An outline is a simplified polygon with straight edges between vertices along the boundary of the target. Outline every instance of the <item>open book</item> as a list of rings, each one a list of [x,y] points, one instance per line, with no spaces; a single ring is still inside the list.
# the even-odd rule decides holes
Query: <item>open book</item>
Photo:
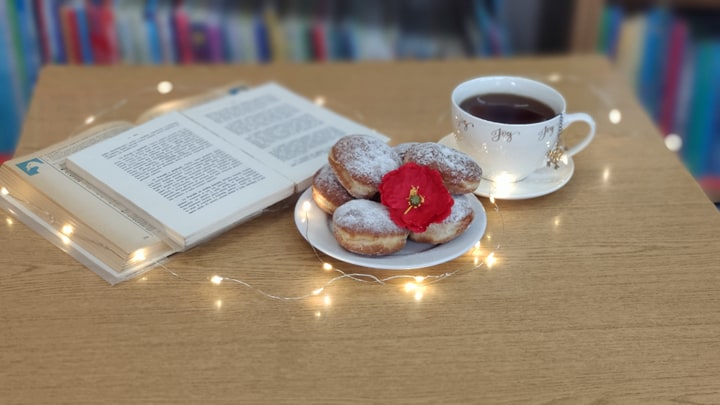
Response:
[[[171,111],[134,126],[128,123],[108,123],[31,155],[13,159],[0,167],[0,203],[23,221],[111,283],[134,277],[169,255],[192,247],[261,212],[266,208],[308,187],[315,172],[326,162],[329,149],[341,136],[353,133],[376,135],[387,142],[387,137],[324,108],[274,83],[268,84],[216,98],[179,111]]]

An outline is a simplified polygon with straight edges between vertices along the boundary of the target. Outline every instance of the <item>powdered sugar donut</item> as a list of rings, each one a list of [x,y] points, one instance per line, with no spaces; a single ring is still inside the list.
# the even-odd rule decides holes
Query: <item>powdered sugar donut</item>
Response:
[[[312,196],[317,206],[327,213],[332,215],[337,207],[353,199],[354,199],[340,183],[331,167],[327,164],[317,171],[313,177],[312,184]]]
[[[333,215],[333,234],[339,245],[349,251],[360,254],[374,256],[391,254],[405,248],[409,231],[398,226],[391,220],[387,208],[381,204],[370,200],[358,199],[349,201],[336,209]]]
[[[404,163],[413,162],[433,168],[439,171],[446,187],[451,194],[461,194],[470,193],[476,190],[481,180],[482,175],[482,171],[480,167],[471,157],[464,153],[441,144],[432,142],[426,142],[412,146],[405,152],[404,159]]]
[[[403,163],[397,153],[389,146],[377,138],[365,135],[348,135],[338,140],[331,149],[328,158],[329,163],[336,175],[339,181],[352,196],[359,198],[371,198],[376,194],[382,178],[387,172],[397,169]]]
[[[424,243],[439,244],[446,243],[454,239],[465,231],[474,219],[474,212],[470,198],[476,198],[472,195],[465,194],[463,195],[453,195],[454,203],[450,215],[442,221],[438,223],[433,223],[428,226],[425,232],[419,233],[410,232],[409,238],[414,241]]]
[[[404,142],[406,143],[401,143],[394,146],[392,148],[399,156],[402,160],[404,160],[404,156],[407,150],[411,147],[418,144],[418,142]]]

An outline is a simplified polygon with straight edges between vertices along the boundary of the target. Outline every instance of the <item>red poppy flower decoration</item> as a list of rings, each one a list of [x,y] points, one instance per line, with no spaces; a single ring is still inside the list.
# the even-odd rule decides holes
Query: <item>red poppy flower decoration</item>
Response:
[[[381,203],[388,208],[392,220],[399,226],[417,233],[424,232],[429,224],[440,222],[450,215],[454,200],[444,185],[440,174],[437,170],[410,162],[397,169],[386,174],[382,179],[379,189],[381,196]]]

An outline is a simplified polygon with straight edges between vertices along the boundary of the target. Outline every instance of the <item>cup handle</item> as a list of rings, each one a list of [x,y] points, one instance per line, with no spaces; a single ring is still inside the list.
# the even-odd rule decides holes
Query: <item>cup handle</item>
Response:
[[[566,151],[566,155],[572,156],[576,154],[587,147],[593,139],[596,133],[596,123],[590,115],[581,112],[579,113],[566,113],[563,118],[563,127],[567,129],[571,124],[579,121],[583,121],[589,125],[590,129],[587,135],[577,144],[573,146]]]

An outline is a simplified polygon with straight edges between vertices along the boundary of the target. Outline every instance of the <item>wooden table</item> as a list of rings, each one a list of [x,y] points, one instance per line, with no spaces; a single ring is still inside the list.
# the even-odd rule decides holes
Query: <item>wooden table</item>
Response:
[[[422,273],[435,277],[453,272],[441,281],[431,278],[414,287],[405,279],[380,283],[341,278],[326,284],[341,273],[321,269],[325,260],[343,271],[370,274],[381,279],[409,272],[374,272],[317,256],[295,227],[291,205],[278,208],[170,261],[140,278],[113,287],[21,224],[1,222],[0,231],[0,403],[8,403],[556,403],[720,403],[720,215],[662,139],[624,82],[599,55],[564,58],[344,64],[190,67],[47,67],[41,73],[18,151],[23,154],[64,138],[81,126],[87,116],[165,81],[206,88],[239,79],[253,85],[273,79],[310,98],[324,97],[327,106],[393,137],[391,142],[437,140],[450,131],[448,97],[454,84],[470,77],[496,73],[526,75],[550,81],[567,96],[570,111],[588,111],[598,121],[598,136],[588,149],[575,156],[575,173],[570,183],[555,193],[529,200],[497,201],[498,210],[484,197],[490,227],[480,250]],[[214,275],[241,280],[251,287],[227,280],[217,286],[208,280]],[[614,125],[607,117],[612,108],[621,112],[621,121]],[[309,295],[299,300],[281,299]]]

